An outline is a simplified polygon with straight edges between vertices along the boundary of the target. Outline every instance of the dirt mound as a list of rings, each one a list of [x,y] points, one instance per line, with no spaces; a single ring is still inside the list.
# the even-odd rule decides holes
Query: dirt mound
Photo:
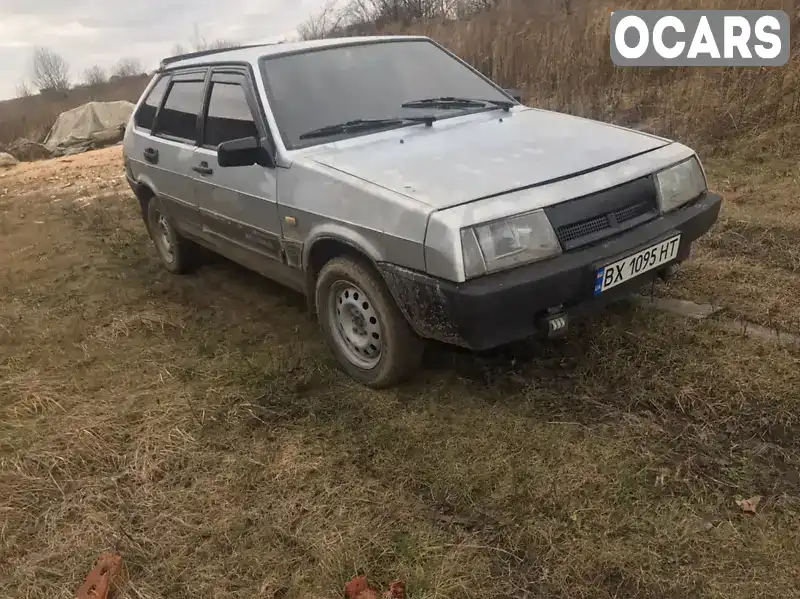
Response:
[[[30,161],[47,159],[52,157],[52,152],[44,145],[29,139],[22,138],[15,141],[8,147],[8,151],[19,161]]]
[[[12,155],[7,153],[0,152],[0,168],[6,168],[14,166],[18,164],[18,160]]]

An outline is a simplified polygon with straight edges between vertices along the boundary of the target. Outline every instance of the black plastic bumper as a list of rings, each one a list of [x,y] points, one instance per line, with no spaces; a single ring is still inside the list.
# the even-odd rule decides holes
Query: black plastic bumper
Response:
[[[149,189],[145,186],[139,183],[131,177],[130,173],[126,171],[126,179],[135,196],[139,202],[142,217],[146,225],[149,227],[146,211],[148,202],[151,196]]]
[[[381,271],[398,304],[408,320],[420,336],[479,350],[488,349],[533,336],[540,332],[543,319],[549,309],[556,308],[570,316],[576,316],[599,308],[632,293],[659,274],[669,263],[595,297],[596,271],[601,267],[680,233],[681,237],[678,254],[671,264],[680,263],[689,256],[692,243],[710,229],[717,220],[721,205],[721,196],[708,193],[687,206],[597,244],[567,252],[555,258],[457,284],[388,264],[380,265]]]

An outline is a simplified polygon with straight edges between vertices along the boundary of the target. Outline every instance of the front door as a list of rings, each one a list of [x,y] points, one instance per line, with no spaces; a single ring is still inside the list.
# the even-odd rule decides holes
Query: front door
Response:
[[[205,117],[201,129],[201,143],[194,152],[190,174],[194,178],[195,198],[202,223],[203,237],[223,254],[269,276],[280,275],[282,263],[281,227],[277,205],[277,185],[275,169],[258,165],[220,168],[217,158],[217,147],[222,142],[254,136],[262,141],[267,138],[267,129],[259,109],[248,73],[234,68],[218,68],[212,73],[207,95]]]

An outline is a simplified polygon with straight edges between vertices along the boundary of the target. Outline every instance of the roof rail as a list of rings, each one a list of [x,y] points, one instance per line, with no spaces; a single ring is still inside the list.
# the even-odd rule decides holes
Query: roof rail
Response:
[[[273,45],[268,43],[263,43],[259,44],[254,44],[237,46],[225,48],[218,48],[187,53],[168,57],[161,60],[159,70],[163,69],[170,64],[183,60],[201,57],[229,51]]]

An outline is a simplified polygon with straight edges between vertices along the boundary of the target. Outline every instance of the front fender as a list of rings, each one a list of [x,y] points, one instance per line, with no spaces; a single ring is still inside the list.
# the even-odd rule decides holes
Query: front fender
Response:
[[[302,258],[303,269],[307,271],[310,269],[310,258],[313,246],[317,243],[324,240],[330,240],[344,243],[368,258],[374,263],[385,261],[386,257],[382,254],[378,246],[361,233],[341,224],[328,222],[319,224],[311,229],[304,244]]]

